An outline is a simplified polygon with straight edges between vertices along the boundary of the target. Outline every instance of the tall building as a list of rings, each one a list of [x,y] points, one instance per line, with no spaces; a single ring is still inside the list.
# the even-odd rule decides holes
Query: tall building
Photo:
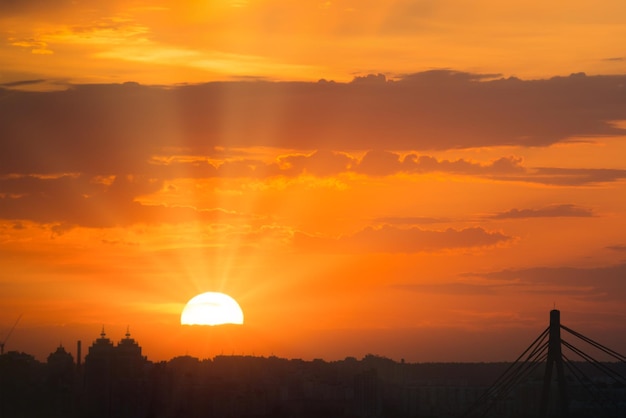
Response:
[[[47,359],[47,365],[48,377],[54,385],[66,385],[71,386],[74,379],[75,370],[73,357],[70,353],[66,351],[63,345],[59,345],[55,352],[50,354]]]
[[[46,388],[45,393],[49,398],[47,415],[51,417],[68,417],[74,415],[75,399],[75,391],[76,373],[73,356],[65,350],[62,344],[55,351],[48,356],[46,366]]]
[[[142,349],[134,339],[130,338],[130,333],[128,329],[124,337],[115,348],[115,371],[116,377],[125,378],[127,379],[137,377],[142,374],[146,359],[142,355]]]
[[[84,408],[86,413],[95,418],[103,418],[111,416],[111,399],[114,346],[106,334],[103,326],[100,337],[94,341],[85,357],[84,368]]]
[[[109,338],[106,338],[106,334],[103,326],[99,339],[95,340],[91,347],[89,348],[88,353],[85,358],[85,372],[86,376],[101,372],[105,370],[110,370],[112,359],[114,346]]]
[[[146,358],[142,356],[142,349],[135,340],[131,338],[128,328],[125,336],[117,345],[114,350],[113,363],[113,374],[114,386],[111,393],[112,403],[112,416],[122,418],[129,418],[142,416],[146,415],[146,409],[148,398],[148,385],[144,375],[144,371],[146,364]]]
[[[112,417],[121,418],[139,416],[146,403],[144,370],[147,362],[146,358],[142,356],[142,349],[127,330],[125,337],[115,347],[103,329],[99,338],[94,341],[85,358],[84,367],[85,411],[89,416],[97,418]]]

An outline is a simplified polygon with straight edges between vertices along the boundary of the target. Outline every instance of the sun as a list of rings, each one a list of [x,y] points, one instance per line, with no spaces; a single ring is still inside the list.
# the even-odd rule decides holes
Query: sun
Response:
[[[181,325],[208,325],[212,326],[226,324],[243,324],[243,313],[241,308],[235,299],[223,293],[215,292],[207,292],[198,295],[189,300],[185,306],[181,314]]]

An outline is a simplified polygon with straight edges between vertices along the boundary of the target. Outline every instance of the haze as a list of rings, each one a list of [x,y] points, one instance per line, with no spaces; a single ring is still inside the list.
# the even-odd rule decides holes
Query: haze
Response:
[[[6,347],[46,357],[60,342],[96,339],[103,324],[112,340],[121,339],[128,325],[152,361],[186,353],[202,357],[227,353],[334,359],[371,353],[411,361],[511,361],[547,324],[549,310],[558,307],[563,323],[620,352],[626,351],[626,219],[626,4],[622,1],[391,1],[110,1],[4,2],[0,7],[0,334],[3,339],[20,314],[24,314]],[[189,298],[207,291],[225,292],[237,300],[246,314],[245,326],[202,334],[181,329],[178,319]]]

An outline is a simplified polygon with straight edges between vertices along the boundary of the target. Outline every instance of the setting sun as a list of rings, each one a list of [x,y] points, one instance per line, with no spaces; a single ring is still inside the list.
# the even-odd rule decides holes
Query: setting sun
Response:
[[[186,305],[181,314],[181,325],[208,325],[212,326],[226,324],[243,324],[243,313],[238,303],[231,297],[225,294],[217,292],[206,292],[193,297]]]

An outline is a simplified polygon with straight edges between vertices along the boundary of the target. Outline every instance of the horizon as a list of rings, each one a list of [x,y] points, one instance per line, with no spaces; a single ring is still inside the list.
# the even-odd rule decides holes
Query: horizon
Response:
[[[397,359],[371,352],[358,356],[348,355],[342,358],[326,359],[318,357],[305,359],[297,357],[281,357],[272,353],[268,355],[257,355],[253,353],[236,353],[233,348],[231,354],[222,352],[208,357],[193,356],[188,353],[175,355],[167,359],[152,360],[144,350],[140,342],[132,334],[128,325],[122,338],[116,339],[108,334],[103,326],[100,332],[99,337],[93,340],[90,345],[86,345],[83,352],[83,338],[75,341],[73,350],[62,342],[44,358],[39,358],[32,353],[15,350],[4,350],[3,354],[25,354],[42,363],[49,361],[50,355],[61,349],[71,356],[74,364],[79,365],[85,362],[86,357],[91,351],[91,347],[95,346],[102,341],[107,341],[114,347],[125,346],[125,342],[129,341],[138,347],[137,355],[141,354],[144,361],[152,363],[169,362],[179,358],[191,358],[201,362],[214,360],[223,357],[237,357],[267,359],[278,359],[292,361],[314,362],[319,361],[332,363],[352,360],[357,361],[363,361],[374,359],[389,361],[398,364],[465,364],[516,363],[522,360],[526,363],[531,357],[531,353],[524,359],[524,355],[532,349],[532,353],[547,351],[547,344],[552,338],[552,330],[548,339],[548,332],[553,326],[553,314],[560,319],[560,311],[554,308],[550,313],[550,324],[515,361],[471,361],[467,362],[449,361],[424,361],[408,362],[403,358]],[[573,354],[578,356],[578,362],[584,362],[589,363],[592,358],[594,361],[622,363],[624,356],[619,353],[588,337],[566,327],[565,328],[557,318],[556,326],[559,346],[565,345],[564,349],[569,349]],[[576,338],[578,343],[582,343],[585,349],[578,344],[573,349],[571,344],[565,343],[560,336],[562,331]],[[202,332],[206,326],[195,324],[193,325],[184,325],[193,332]],[[240,327],[242,324],[222,324],[226,328]],[[546,358],[533,361],[548,362]],[[221,335],[232,335],[229,331]],[[588,350],[595,350],[594,355]],[[565,361],[577,361],[568,359]]]
[[[561,309],[563,323],[620,352],[626,352],[626,73],[626,3],[510,1],[436,2],[427,0],[355,1],[216,0],[180,2],[164,0],[42,2],[22,0],[0,5],[0,271],[0,343],[11,333],[4,351],[42,352],[63,342],[97,335],[103,325],[114,342],[127,328],[154,359],[166,359],[179,352],[206,358],[221,350],[266,356],[336,359],[372,354],[414,362],[509,362],[547,325],[549,309]],[[180,325],[181,312],[189,300],[204,292],[222,292],[234,298],[243,311],[244,325],[191,329]]]
[[[161,345],[172,335],[157,340],[155,352],[162,355],[151,356],[147,351],[155,348],[155,342],[148,339],[148,347],[141,342],[142,332],[137,336],[130,325],[109,327],[102,325],[91,339],[76,333],[75,328],[71,335],[76,338],[72,341],[59,338],[57,343],[49,346],[41,345],[52,343],[54,336],[48,335],[44,338],[34,338],[37,344],[29,346],[30,350],[13,347],[10,342],[4,349],[5,354],[12,352],[32,355],[37,361],[45,362],[48,355],[54,352],[57,347],[64,347],[76,360],[77,352],[76,344],[81,341],[83,361],[91,346],[104,332],[106,338],[115,346],[128,336],[141,346],[147,360],[153,362],[169,361],[177,357],[186,356],[208,361],[218,356],[249,356],[261,358],[275,357],[290,360],[314,361],[319,360],[330,362],[342,361],[349,358],[362,359],[369,356],[379,357],[399,363],[417,364],[438,363],[510,363],[514,361],[530,341],[539,334],[539,329],[519,346],[512,343],[501,345],[494,351],[489,337],[482,341],[482,347],[485,351],[483,357],[465,357],[461,355],[450,357],[450,353],[459,352],[456,346],[443,347],[435,344],[431,349],[442,351],[445,357],[413,357],[410,351],[394,351],[383,354],[371,349],[377,345],[368,346],[354,345],[359,347],[352,352],[345,351],[335,351],[329,356],[318,355],[324,351],[317,352],[309,350],[295,351],[295,355],[286,355],[282,353],[246,351],[250,349],[248,337],[251,331],[246,329],[245,324],[226,324],[214,326],[190,325],[181,325],[181,330],[175,334],[176,346],[185,346],[185,353],[170,350],[164,357]],[[619,336],[613,335],[609,342],[600,340],[600,344],[614,347],[611,343],[620,342]],[[602,353],[596,358],[613,361]],[[1,341],[6,342],[6,335],[0,335]],[[509,351],[503,353],[503,347],[507,347]],[[31,329],[28,338],[33,338]],[[23,335],[17,338],[23,341]],[[15,325],[19,325],[19,318]],[[114,331],[110,332],[111,327]]]

